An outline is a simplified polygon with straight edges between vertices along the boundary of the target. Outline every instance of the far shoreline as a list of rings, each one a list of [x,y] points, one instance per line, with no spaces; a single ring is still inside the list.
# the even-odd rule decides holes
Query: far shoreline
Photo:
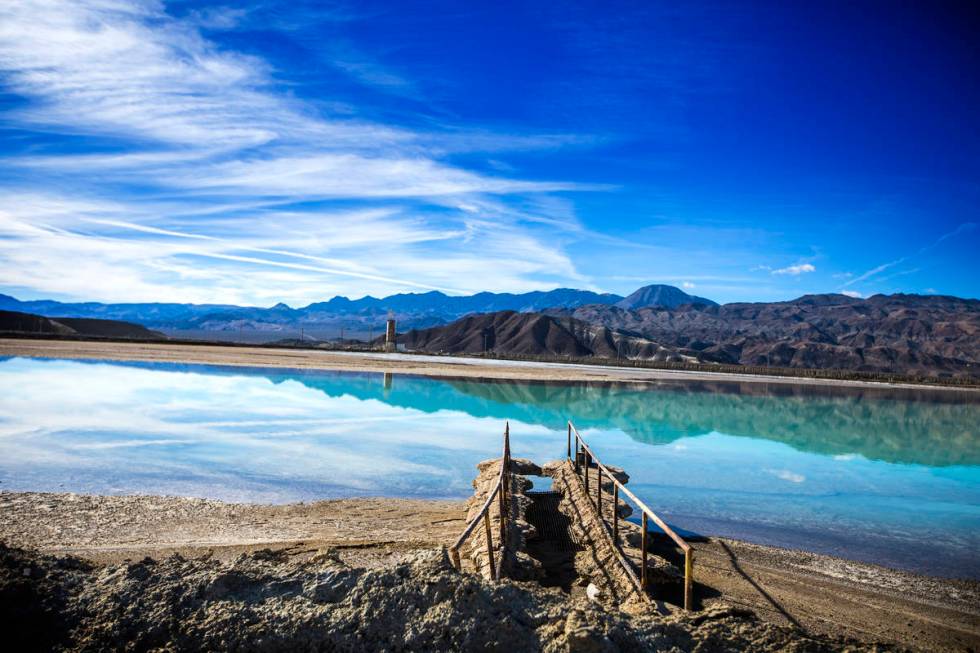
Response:
[[[0,336],[0,357],[17,357],[198,364],[227,366],[408,374],[439,378],[472,378],[517,381],[647,383],[666,381],[724,382],[786,385],[958,392],[978,395],[980,386],[936,383],[898,382],[725,372],[679,370],[595,364],[529,361],[441,355],[327,350],[232,344],[174,342],[53,339]]]

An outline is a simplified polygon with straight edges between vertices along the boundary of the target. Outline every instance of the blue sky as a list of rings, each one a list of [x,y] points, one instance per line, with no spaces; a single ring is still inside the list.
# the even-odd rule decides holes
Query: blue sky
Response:
[[[24,298],[302,305],[338,294],[353,296],[436,289],[456,293],[575,287],[625,293],[647,283],[670,283],[721,302],[782,300],[813,292],[980,294],[980,51],[975,38],[980,23],[964,4],[795,3],[480,3],[160,2],[149,0],[8,0],[0,6],[0,291]]]

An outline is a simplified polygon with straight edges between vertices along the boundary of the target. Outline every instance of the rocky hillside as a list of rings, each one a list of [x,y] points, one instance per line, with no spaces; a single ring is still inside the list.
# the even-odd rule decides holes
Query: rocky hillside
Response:
[[[558,317],[536,313],[519,313],[514,310],[468,316],[445,326],[410,331],[398,337],[398,342],[407,349],[438,353],[474,353],[491,352],[507,355],[574,357],[628,358],[648,360],[695,360],[685,356],[683,348],[667,349],[646,338],[625,334],[607,327],[594,325],[574,318]]]
[[[548,313],[636,334],[670,348],[693,349],[701,360],[723,363],[801,368],[817,368],[932,375],[980,376],[980,301],[952,297],[908,295],[877,295],[865,300],[832,294],[805,296],[792,301],[771,303],[740,303],[712,306],[685,305],[674,309],[646,308],[627,310],[614,306],[587,306],[569,310],[555,310]]]
[[[688,303],[670,308],[659,306],[629,310],[617,305],[591,305],[533,313],[501,312],[467,317],[449,325],[406,333],[400,340],[407,348],[433,352],[476,353],[491,351],[500,355],[517,355],[627,358],[636,360],[679,361],[790,368],[828,369],[946,377],[980,377],[980,301],[938,296],[880,295],[865,300],[839,295],[809,295],[789,302],[712,305]]]
[[[46,334],[50,335],[148,339],[164,339],[164,335],[139,325],[121,321],[80,318],[48,318],[37,315],[10,311],[0,311],[0,333],[17,334]]]

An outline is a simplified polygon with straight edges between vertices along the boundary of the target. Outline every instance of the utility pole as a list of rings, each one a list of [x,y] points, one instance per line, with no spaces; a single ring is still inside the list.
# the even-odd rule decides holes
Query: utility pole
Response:
[[[396,322],[393,311],[389,310],[386,325],[384,351],[389,352],[393,352],[397,350],[397,341]]]

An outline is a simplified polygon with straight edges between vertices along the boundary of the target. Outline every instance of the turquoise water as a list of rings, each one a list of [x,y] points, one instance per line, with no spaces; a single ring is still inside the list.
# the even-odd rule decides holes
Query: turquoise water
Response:
[[[236,501],[284,502],[359,495],[452,498],[469,496],[476,462],[499,454],[504,419],[510,419],[514,454],[541,462],[565,455],[565,420],[572,419],[605,463],[626,467],[632,490],[682,530],[827,553],[940,575],[980,578],[980,405],[975,395],[937,391],[909,393],[758,384],[585,385],[440,380],[395,375],[387,388],[381,375],[215,367],[197,365],[104,363],[13,358],[0,360],[0,489],[108,493],[158,493],[210,497]]]

